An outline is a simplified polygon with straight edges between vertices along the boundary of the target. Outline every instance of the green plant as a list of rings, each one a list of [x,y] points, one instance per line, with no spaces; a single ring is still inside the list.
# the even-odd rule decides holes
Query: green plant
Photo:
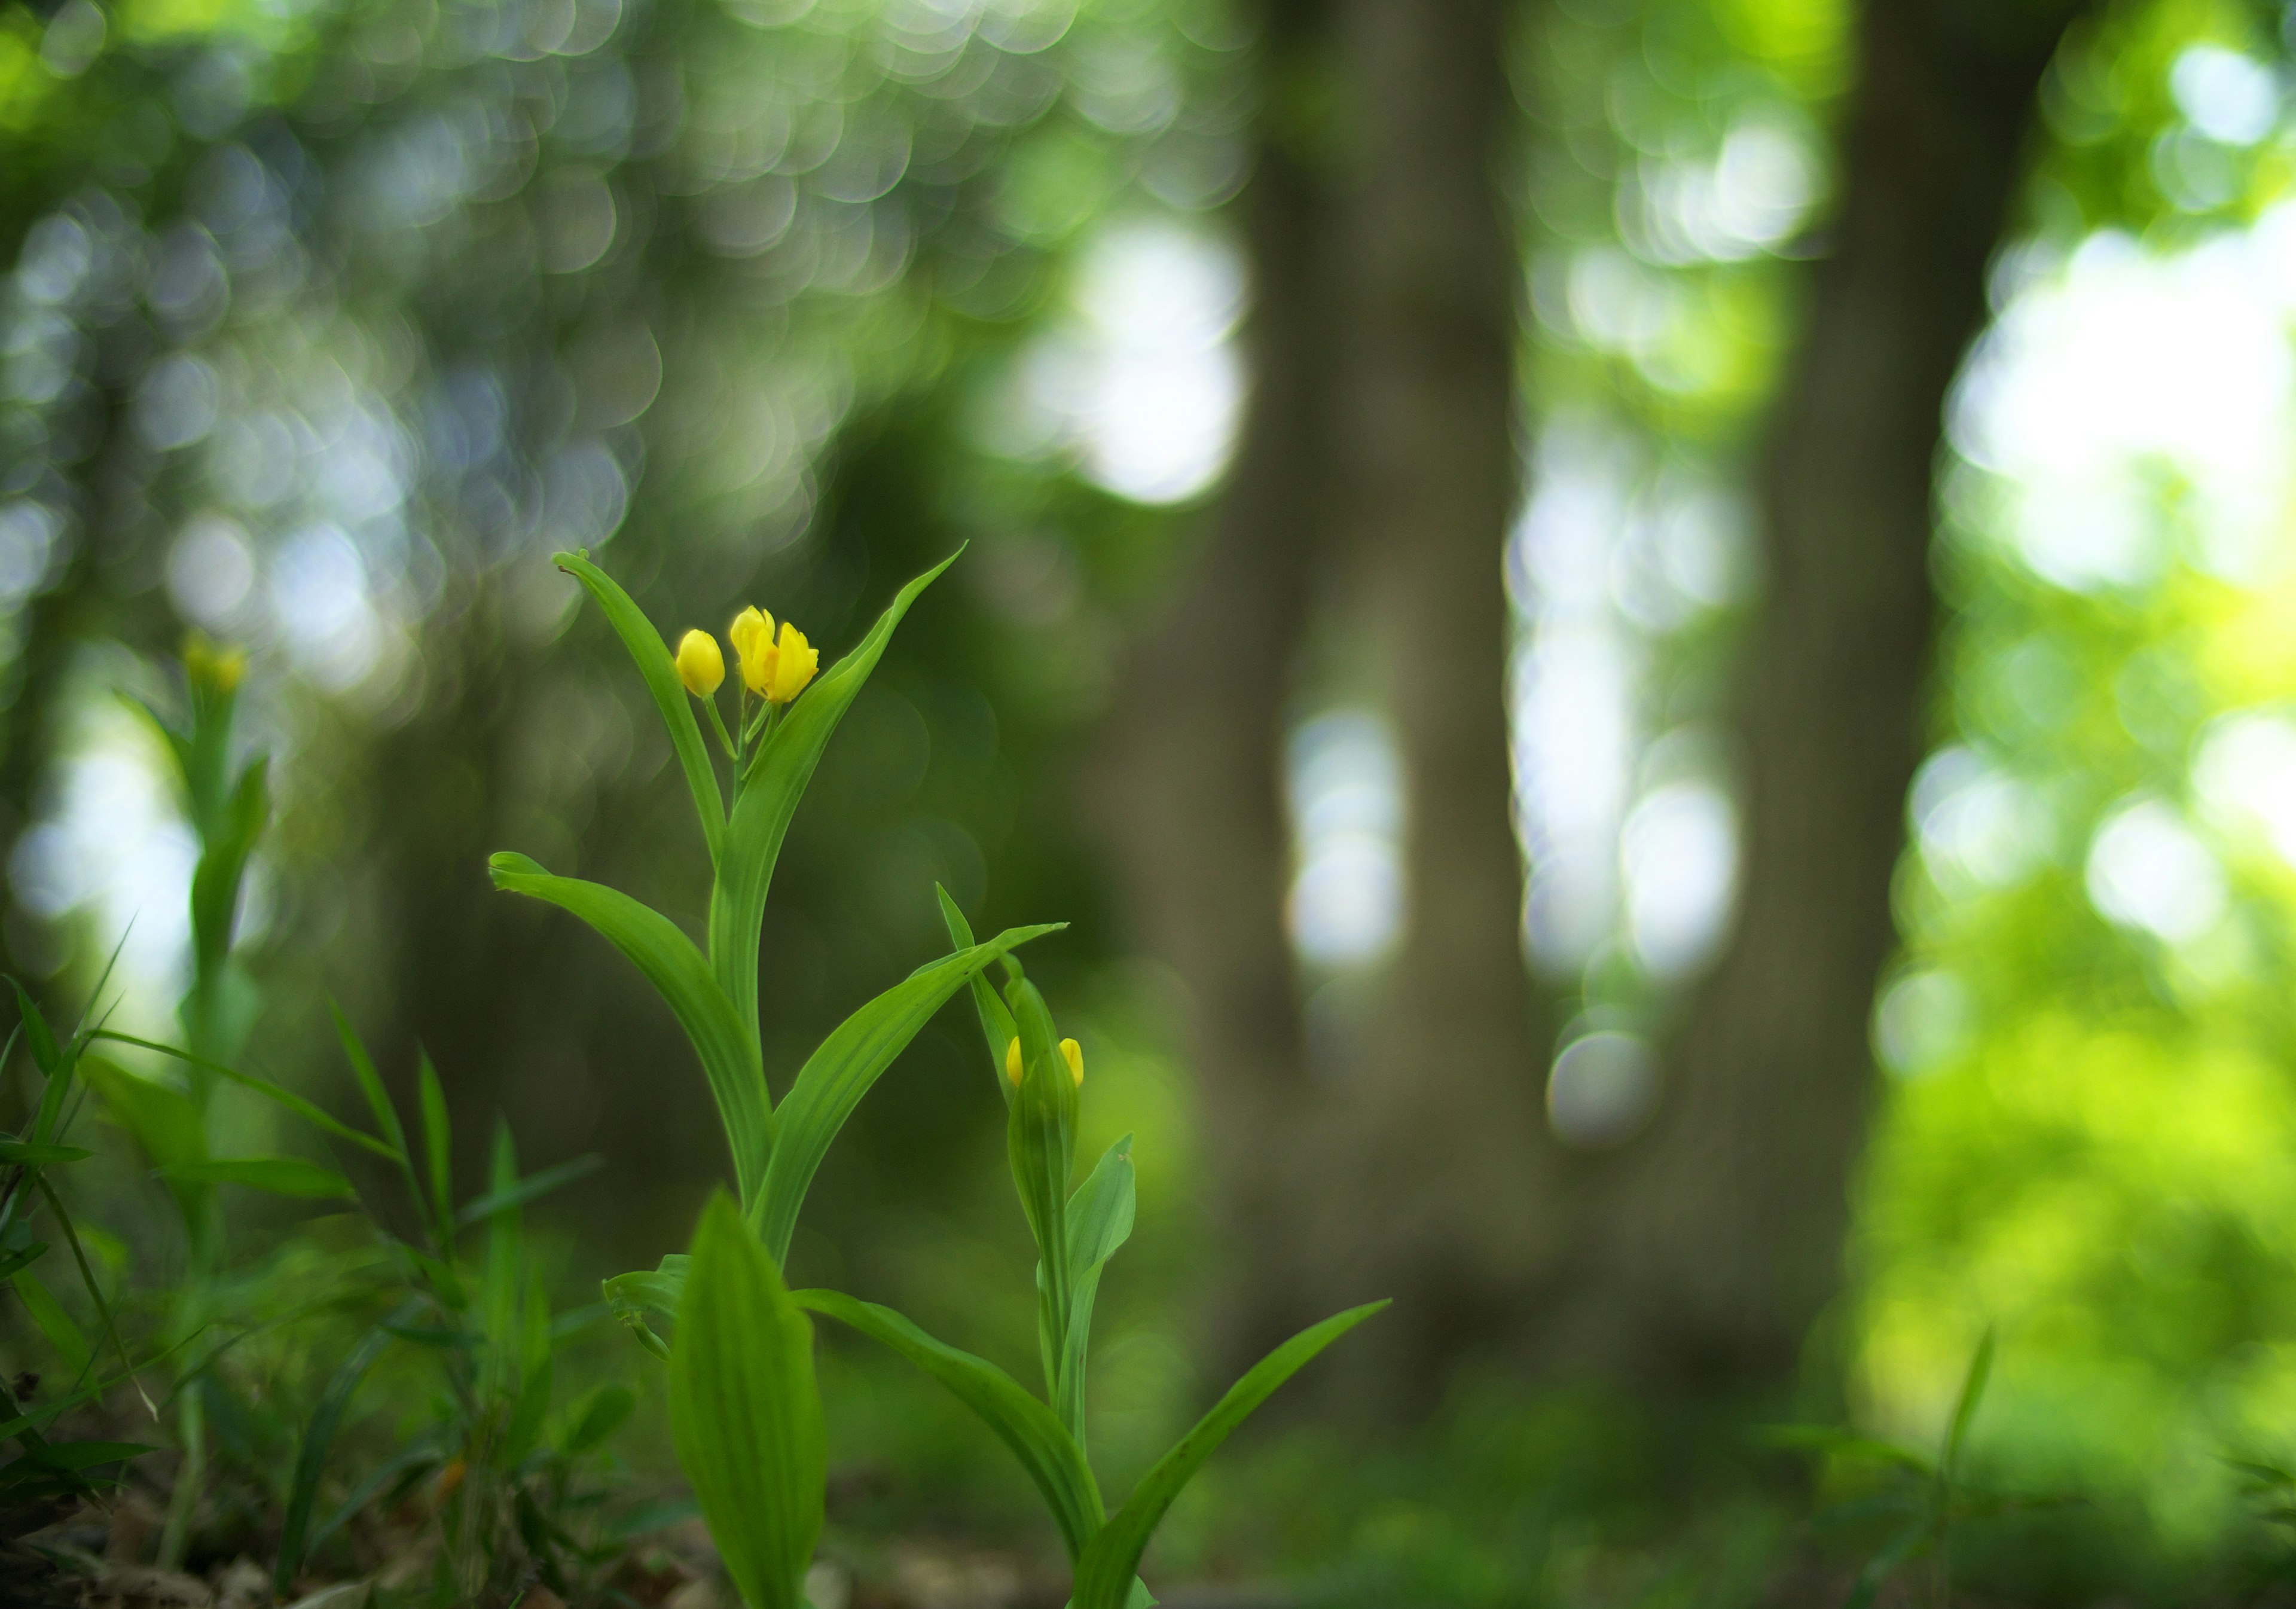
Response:
[[[186,1340],[211,1319],[214,1281],[226,1252],[218,1186],[228,1181],[292,1194],[310,1193],[311,1178],[294,1159],[228,1159],[217,1156],[212,1108],[218,1078],[209,1066],[236,1061],[260,1010],[260,995],[233,950],[234,926],[246,867],[270,817],[267,758],[257,753],[234,772],[234,722],[247,662],[242,651],[217,648],[194,633],[183,652],[188,724],[180,729],[147,702],[127,696],[124,701],[147,718],[174,764],[176,778],[199,849],[189,896],[193,981],[177,1010],[190,1058],[183,1089],[144,1080],[108,1061],[91,1059],[86,1072],[111,1111],[162,1173],[183,1220],[188,1267],[176,1285],[168,1331]],[[206,1382],[193,1375],[177,1391],[176,1433],[182,1457],[158,1553],[162,1567],[181,1565],[205,1476],[208,1457]]]
[[[9,1063],[20,1039],[41,1080],[29,1120],[0,1137],[0,1277],[8,1279],[29,1318],[70,1378],[66,1389],[49,1392],[37,1407],[28,1406],[18,1385],[0,1381],[0,1438],[16,1441],[20,1454],[0,1467],[0,1504],[95,1491],[106,1469],[116,1472],[147,1446],[107,1440],[53,1441],[45,1433],[63,1412],[136,1375],[80,1231],[48,1171],[84,1160],[92,1153],[66,1142],[85,1091],[88,1047],[103,1031],[93,1004],[69,1036],[59,1039],[26,989],[15,984],[20,1025],[0,1050],[0,1068]],[[100,1351],[39,1277],[37,1267],[53,1249],[34,1227],[43,1211],[67,1247],[107,1342],[123,1365],[120,1376],[99,1375]],[[142,1400],[156,1420],[159,1409],[146,1395]],[[101,997],[109,967],[94,991]]]
[[[726,670],[716,640],[692,630],[674,653],[619,587],[579,555],[558,554],[612,621],[661,709],[700,815],[715,870],[706,957],[665,917],[611,890],[549,875],[518,855],[493,858],[496,885],[550,900],[582,916],[642,969],[685,1025],[713,1087],[734,1157],[739,1202],[719,1194],[705,1211],[689,1254],[605,1283],[608,1301],[644,1345],[669,1361],[676,1449],[734,1584],[751,1609],[798,1609],[821,1522],[827,1455],[812,1373],[810,1310],[877,1338],[950,1388],[1015,1453],[1046,1499],[1076,1569],[1075,1609],[1134,1609],[1154,1601],[1136,1573],[1152,1532],[1182,1488],[1225,1438],[1286,1378],[1383,1302],[1347,1311],[1293,1338],[1250,1372],[1148,1474],[1111,1516],[1085,1455],[1085,1377],[1092,1311],[1102,1268],[1131,1232],[1135,1186],[1128,1137],[1071,1192],[1082,1063],[1076,1041],[1058,1039],[1048,1007],[1011,951],[1052,927],[1021,928],[977,944],[953,901],[940,894],[954,950],[856,1012],[806,1063],[777,1110],[767,1096],[758,1050],[758,942],[773,865],[796,805],[830,735],[912,602],[947,562],[907,585],[858,646],[805,694],[814,651],[788,627],[774,646],[764,617],[745,610],[730,633],[742,661],[736,719],[729,730],[715,701]],[[1049,1407],[988,1362],[939,1342],[893,1310],[828,1291],[790,1292],[781,1271],[804,1193],[829,1145],[867,1088],[943,1003],[969,986],[1008,1103],[1008,1146],[1015,1184],[1038,1249],[1038,1328]],[[687,695],[700,702],[734,769],[729,811]],[[981,974],[994,962],[1008,974],[1002,999]],[[654,1318],[674,1322],[674,1345],[652,1326]]]
[[[439,1602],[456,1605],[505,1601],[531,1577],[564,1594],[610,1551],[576,1535],[571,1515],[596,1509],[604,1494],[579,1485],[580,1465],[627,1418],[636,1399],[626,1386],[600,1386],[554,1426],[550,1423],[556,1346],[605,1313],[602,1305],[554,1315],[542,1266],[525,1235],[524,1206],[594,1170],[597,1159],[585,1156],[522,1178],[508,1128],[496,1125],[486,1193],[457,1208],[451,1189],[453,1132],[439,1077],[427,1055],[419,1058],[416,1079],[424,1164],[418,1171],[404,1124],[365,1046],[338,1011],[337,1031],[418,1227],[414,1242],[392,1235],[378,1213],[367,1216],[388,1256],[386,1283],[372,1295],[388,1309],[337,1367],[304,1426],[287,1491],[274,1586],[284,1597],[310,1554],[370,1502],[390,1503],[435,1477],[443,1544],[432,1584]],[[435,1359],[439,1389],[429,1427],[414,1433],[321,1517],[316,1506],[333,1441],[365,1378],[394,1342],[417,1348]],[[483,1243],[474,1267],[462,1253],[463,1239],[477,1234]]]
[[[1941,1608],[1952,1600],[1952,1541],[1956,1528],[1972,1520],[2059,1502],[2061,1498],[2006,1496],[1975,1488],[1965,1477],[1963,1462],[1968,1434],[1988,1381],[1995,1352],[1995,1337],[1988,1330],[1972,1356],[1941,1449],[1934,1458],[1911,1449],[1828,1425],[1777,1426],[1767,1433],[1773,1444],[1869,1467],[1875,1478],[1869,1487],[1819,1515],[1821,1523],[1841,1524],[1882,1519],[1890,1523],[1890,1535],[1867,1559],[1854,1582],[1844,1609],[1867,1609],[1892,1576],[1926,1559],[1927,1599]]]

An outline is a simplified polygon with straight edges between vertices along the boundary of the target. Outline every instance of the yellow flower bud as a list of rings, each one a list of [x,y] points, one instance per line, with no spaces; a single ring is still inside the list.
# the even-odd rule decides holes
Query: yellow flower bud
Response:
[[[1083,1057],[1079,1042],[1072,1038],[1060,1040],[1059,1048],[1069,1068],[1075,1086],[1079,1089],[1084,1080]]]
[[[816,676],[819,654],[801,632],[787,620],[783,621],[769,674],[769,685],[764,694],[773,702],[785,704],[796,698]]]
[[[681,640],[676,656],[676,665],[680,679],[689,693],[698,698],[707,698],[716,692],[724,680],[725,667],[722,652],[715,637],[697,628],[689,630]]]
[[[1022,1081],[1023,1068],[1021,1041],[1016,1036],[1009,1043],[1004,1062],[1006,1077],[1017,1089]]]
[[[743,681],[750,693],[763,696],[770,686],[776,651],[773,644],[774,625],[770,616],[754,606],[745,607],[731,624],[728,634],[736,652]]]
[[[234,691],[243,677],[247,663],[245,651],[234,647],[222,648],[212,644],[203,636],[194,631],[186,639],[182,654],[187,676],[194,685],[223,694]]]

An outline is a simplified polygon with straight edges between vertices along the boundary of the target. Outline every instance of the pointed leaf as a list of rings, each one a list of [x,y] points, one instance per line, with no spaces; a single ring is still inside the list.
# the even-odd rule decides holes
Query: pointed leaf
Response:
[[[66,1373],[77,1381],[93,1366],[94,1351],[80,1328],[37,1275],[27,1268],[14,1274],[12,1282],[29,1316],[62,1360]]]
[[[706,1207],[697,1233],[670,1367],[671,1417],[676,1449],[731,1578],[750,1609],[804,1609],[803,1582],[823,1526],[826,1469],[825,1435],[815,1379],[811,1324],[791,1300],[777,1268],[722,1191]]]
[[[1995,1333],[1988,1328],[1973,1355],[1959,1397],[1941,1462],[1941,1478],[1950,1483],[1958,1467],[1960,1456],[1969,1428],[1988,1381],[1995,1347]]]
[[[1132,1137],[1128,1135],[1111,1146],[1067,1205],[1067,1247],[1070,1263],[1070,1308],[1058,1371],[1057,1409],[1081,1447],[1085,1442],[1086,1380],[1092,1318],[1102,1268],[1128,1237],[1134,1226],[1136,1201],[1135,1170],[1130,1153]]]
[[[788,707],[779,724],[750,761],[736,797],[717,865],[709,915],[709,952],[719,985],[754,1038],[758,1030],[758,958],[763,914],[776,859],[799,802],[836,727],[877,664],[898,622],[916,598],[956,557],[955,554],[904,587],[859,644],[827,670]]]
[[[308,1199],[356,1199],[356,1194],[347,1178],[335,1170],[295,1157],[267,1156],[213,1159],[184,1162],[162,1170],[165,1177],[197,1185],[234,1184],[283,1196]]]
[[[1052,1512],[1071,1560],[1078,1558],[1104,1516],[1097,1485],[1078,1447],[1049,1408],[993,1364],[938,1341],[895,1310],[823,1289],[794,1293],[796,1303],[852,1327],[884,1344],[949,1390],[1003,1441],[1037,1486]]]
[[[494,1190],[463,1207],[454,1220],[458,1227],[470,1227],[503,1212],[513,1211],[597,1170],[603,1163],[603,1158],[594,1154],[579,1156]]]
[[[1357,1307],[1327,1319],[1284,1342],[1255,1367],[1143,1478],[1132,1495],[1093,1539],[1078,1571],[1073,1609],[1125,1609],[1143,1553],[1154,1530],[1175,1498],[1210,1455],[1272,1392],[1342,1334],[1390,1305],[1382,1301]]]
[[[870,1087],[964,981],[1008,950],[1058,928],[1054,924],[1010,930],[991,940],[925,967],[863,1006],[832,1031],[801,1069],[777,1116],[779,1128],[760,1195],[750,1209],[766,1246],[777,1266],[784,1260],[803,1198],[832,1141]]]
[[[968,985],[980,1020],[989,1056],[992,1080],[1003,1099],[1009,1103],[1013,1091],[1003,1067],[1008,1045],[1019,1035],[1011,1014],[985,975],[975,973]],[[947,890],[936,884],[936,892],[953,945],[960,949],[971,948],[975,942],[972,929]]]
[[[94,1153],[86,1148],[62,1145],[0,1139],[0,1164],[40,1165],[64,1163],[82,1160]]]
[[[431,1209],[442,1244],[451,1237],[454,1220],[451,1151],[451,1121],[438,1074],[427,1053],[418,1056],[418,1095],[422,1116]]]
[[[677,676],[671,649],[625,591],[582,553],[560,552],[552,555],[552,563],[578,579],[595,599],[635,661],[665,723],[692,794],[713,865],[718,861],[726,825],[726,811],[718,782],[688,695]]]
[[[401,1154],[389,1142],[348,1126],[302,1097],[274,1083],[174,1047],[110,1030],[97,1030],[92,1038],[130,1045],[174,1058],[253,1091],[279,1104],[325,1133],[395,1162]]]
[[[303,1564],[308,1546],[311,1514],[331,1444],[363,1378],[392,1338],[391,1326],[404,1326],[418,1314],[420,1304],[411,1298],[368,1334],[336,1369],[314,1408],[297,1452],[274,1578],[275,1590],[282,1598],[291,1597],[291,1586]]]
[[[772,1110],[756,1039],[740,1020],[701,954],[670,920],[620,891],[581,880],[553,876],[523,855],[498,852],[488,862],[496,887],[554,903],[583,919],[638,966],[676,1014],[701,1061],[728,1137],[742,1201],[753,1205],[764,1181],[767,1160],[774,1149]]]

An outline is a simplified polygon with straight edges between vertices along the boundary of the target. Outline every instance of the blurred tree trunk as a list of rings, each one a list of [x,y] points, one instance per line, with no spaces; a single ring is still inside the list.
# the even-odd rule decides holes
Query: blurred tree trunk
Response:
[[[1555,1146],[1539,1109],[1546,1041],[1524,980],[1504,698],[1509,634],[1500,553],[1516,495],[1514,248],[1494,168],[1509,141],[1504,0],[1342,4],[1268,11],[1267,119],[1243,210],[1258,300],[1250,347],[1256,389],[1230,493],[1172,623],[1150,644],[1122,722],[1119,825],[1149,947],[1173,961],[1193,999],[1210,1145],[1239,1272],[1223,1335],[1232,1359],[1341,1302],[1390,1293],[1399,1308],[1322,1373],[1356,1414],[1403,1412],[1473,1356],[1694,1388],[1773,1383],[1792,1373],[1810,1324],[1838,1286],[1849,1180],[1869,1104],[1871,994],[1894,939],[1890,904],[1937,607],[1928,578],[1932,489],[1945,393],[1986,312],[1985,275],[2021,176],[2035,87],[2076,4],[1865,0],[1858,79],[1840,138],[1837,201],[1757,475],[1769,590],[1742,685],[1740,729],[1747,780],[1742,906],[1728,951],[1686,1014],[1659,1121],[1621,1153],[1579,1156]],[[1369,574],[1407,792],[1406,938],[1346,1082],[1310,1076],[1281,912],[1287,871],[1279,768],[1287,688],[1312,582],[1341,565]],[[1331,48],[1355,144],[1337,177],[1302,165],[1277,120],[1302,60]]]
[[[1810,276],[1803,334],[1775,405],[1757,482],[1767,582],[1762,620],[1745,666],[1738,730],[1746,775],[1740,907],[1730,946],[1680,1026],[1660,1121],[1622,1161],[1601,1254],[1588,1263],[1577,1334],[1587,1354],[1651,1383],[1696,1388],[1781,1382],[1794,1371],[1808,1328],[1838,1287],[1851,1177],[1871,1098],[1869,1017],[1876,979],[1895,941],[1890,890],[1904,841],[1906,790],[1923,747],[1923,692],[1939,605],[1929,578],[1933,487],[1948,387],[1987,315],[1987,271],[2021,178],[2038,82],[2076,4],[2002,5],[1991,0],[1867,0],[1860,8],[1860,71],[1838,152],[1838,202]]]
[[[1306,1161],[1295,1120],[1311,1097],[1296,977],[1283,916],[1290,867],[1282,766],[1291,685],[1315,570],[1329,553],[1343,461],[1338,423],[1346,291],[1339,197],[1317,108],[1330,86],[1339,7],[1330,0],[1261,0],[1260,90],[1251,175],[1239,200],[1240,226],[1256,297],[1242,333],[1252,385],[1227,491],[1167,619],[1141,642],[1111,723],[1103,812],[1115,841],[1141,942],[1174,967],[1189,997],[1191,1047],[1201,1082],[1204,1135],[1223,1224],[1232,1230],[1231,1290],[1218,1327],[1239,1349],[1251,1346],[1300,1305],[1304,1209],[1285,1183]]]
[[[1521,1260],[1522,1213],[1493,1210],[1523,1178],[1522,1147],[1545,1144],[1538,1112],[1538,1047],[1520,944],[1521,866],[1512,824],[1504,690],[1509,637],[1502,553],[1517,492],[1513,404],[1519,268],[1497,171],[1516,114],[1504,65],[1510,0],[1277,0],[1265,6],[1255,168],[1240,208],[1256,300],[1246,335],[1253,389],[1230,488],[1168,622],[1144,642],[1116,723],[1112,818],[1147,947],[1172,963],[1190,996],[1209,1147],[1232,1248],[1233,1294],[1219,1316],[1219,1350],[1239,1365],[1329,1309],[1335,1292],[1371,1289],[1407,1298],[1384,1347],[1360,1350],[1344,1389],[1362,1410],[1380,1391],[1430,1377],[1415,1367],[1449,1338],[1504,1326],[1482,1308]],[[1361,650],[1398,667],[1392,698],[1408,774],[1408,937],[1349,1079],[1339,1084],[1309,1067],[1284,907],[1291,867],[1281,764],[1303,628],[1335,577],[1370,603]],[[1482,1113],[1463,1137],[1455,1112]]]
[[[1355,0],[1347,27],[1359,137],[1350,246],[1358,288],[1348,446],[1351,558],[1366,579],[1404,776],[1404,916],[1398,946],[1374,987],[1363,1045],[1335,1096],[1334,1131],[1318,1149],[1343,1187],[1315,1208],[1331,1276],[1321,1304],[1384,1293],[1398,1305],[1333,1367],[1335,1389],[1357,1412],[1400,1413],[1439,1389],[1448,1360],[1501,1342],[1520,1327],[1525,1272],[1555,1254],[1560,1218],[1546,1191],[1554,1154],[1539,1103],[1545,1047],[1522,948],[1523,867],[1513,818],[1505,686],[1513,634],[1503,556],[1520,493],[1516,355],[1522,335],[1517,227],[1504,196],[1521,120],[1505,67],[1515,0],[1453,0],[1410,5]]]

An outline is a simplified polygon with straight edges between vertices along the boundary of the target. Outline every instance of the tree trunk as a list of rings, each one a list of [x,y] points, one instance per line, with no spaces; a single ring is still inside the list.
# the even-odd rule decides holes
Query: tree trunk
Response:
[[[1932,490],[1947,389],[1987,315],[1986,273],[2022,174],[2035,89],[2075,5],[2008,7],[1973,0],[1868,0],[1860,7],[1860,75],[1839,153],[1838,206],[1810,280],[1803,337],[1775,406],[1759,475],[1767,595],[1745,671],[1738,729],[1746,776],[1740,907],[1729,948],[1680,1025],[1661,1121],[1624,1159],[1603,1254],[1590,1260],[1578,1339],[1611,1366],[1652,1383],[1695,1388],[1775,1383],[1792,1375],[1810,1325],[1838,1287],[1850,1178],[1871,1100],[1869,1018],[1876,977],[1895,943],[1890,888],[1904,841],[1905,796],[1923,743],[1923,686],[1938,609],[1930,578]]]
[[[1522,946],[1523,866],[1514,825],[1505,695],[1513,625],[1503,584],[1505,547],[1519,496],[1516,353],[1522,337],[1517,229],[1503,197],[1520,117],[1505,70],[1509,28],[1521,8],[1507,0],[1355,0],[1348,28],[1362,144],[1351,252],[1361,279],[1348,441],[1351,556],[1368,577],[1405,784],[1404,920],[1396,955],[1376,982],[1366,1046],[1338,1099],[1324,1153],[1342,1187],[1315,1204],[1331,1302],[1387,1294],[1398,1305],[1331,1370],[1337,1394],[1357,1411],[1388,1416],[1419,1407],[1458,1357],[1499,1344],[1522,1325],[1525,1276],[1560,1251],[1553,1147],[1539,1104],[1546,1034],[1538,1030]]]
[[[1230,1291],[1214,1327],[1237,1350],[1249,1350],[1299,1306],[1300,1211],[1283,1183],[1308,1163],[1295,1118],[1310,1098],[1297,982],[1283,915],[1290,868],[1282,762],[1292,677],[1316,562],[1328,553],[1342,458],[1337,425],[1345,263],[1330,158],[1308,112],[1332,63],[1337,7],[1331,0],[1264,0],[1259,9],[1261,103],[1254,133],[1254,169],[1240,198],[1241,230],[1256,297],[1242,332],[1252,384],[1227,491],[1167,619],[1142,639],[1111,723],[1102,814],[1111,833],[1142,948],[1171,964],[1186,992],[1190,1044],[1201,1089],[1202,1128],[1220,1222],[1232,1231]]]
[[[1509,640],[1501,556],[1517,493],[1513,400],[1519,270],[1497,170],[1516,117],[1503,63],[1511,0],[1289,0],[1266,9],[1256,164],[1242,208],[1256,304],[1246,334],[1254,386],[1230,488],[1169,623],[1148,638],[1117,722],[1111,816],[1146,947],[1172,963],[1187,989],[1220,1219],[1231,1232],[1232,1289],[1216,1326],[1222,1361],[1238,1367],[1343,1299],[1393,1293],[1406,1313],[1324,1393],[1378,1413],[1395,1387],[1416,1400],[1424,1357],[1513,1322],[1480,1308],[1520,1264],[1526,1211],[1496,1211],[1523,1178],[1522,1150],[1546,1143],[1538,1115],[1538,1047],[1520,941],[1521,872],[1512,821],[1504,692]],[[1304,628],[1335,585],[1365,599],[1362,650],[1398,667],[1391,699],[1408,778],[1406,939],[1344,1084],[1309,1066],[1284,907],[1291,870],[1281,765]],[[1299,120],[1320,87],[1341,125],[1320,132]]]

